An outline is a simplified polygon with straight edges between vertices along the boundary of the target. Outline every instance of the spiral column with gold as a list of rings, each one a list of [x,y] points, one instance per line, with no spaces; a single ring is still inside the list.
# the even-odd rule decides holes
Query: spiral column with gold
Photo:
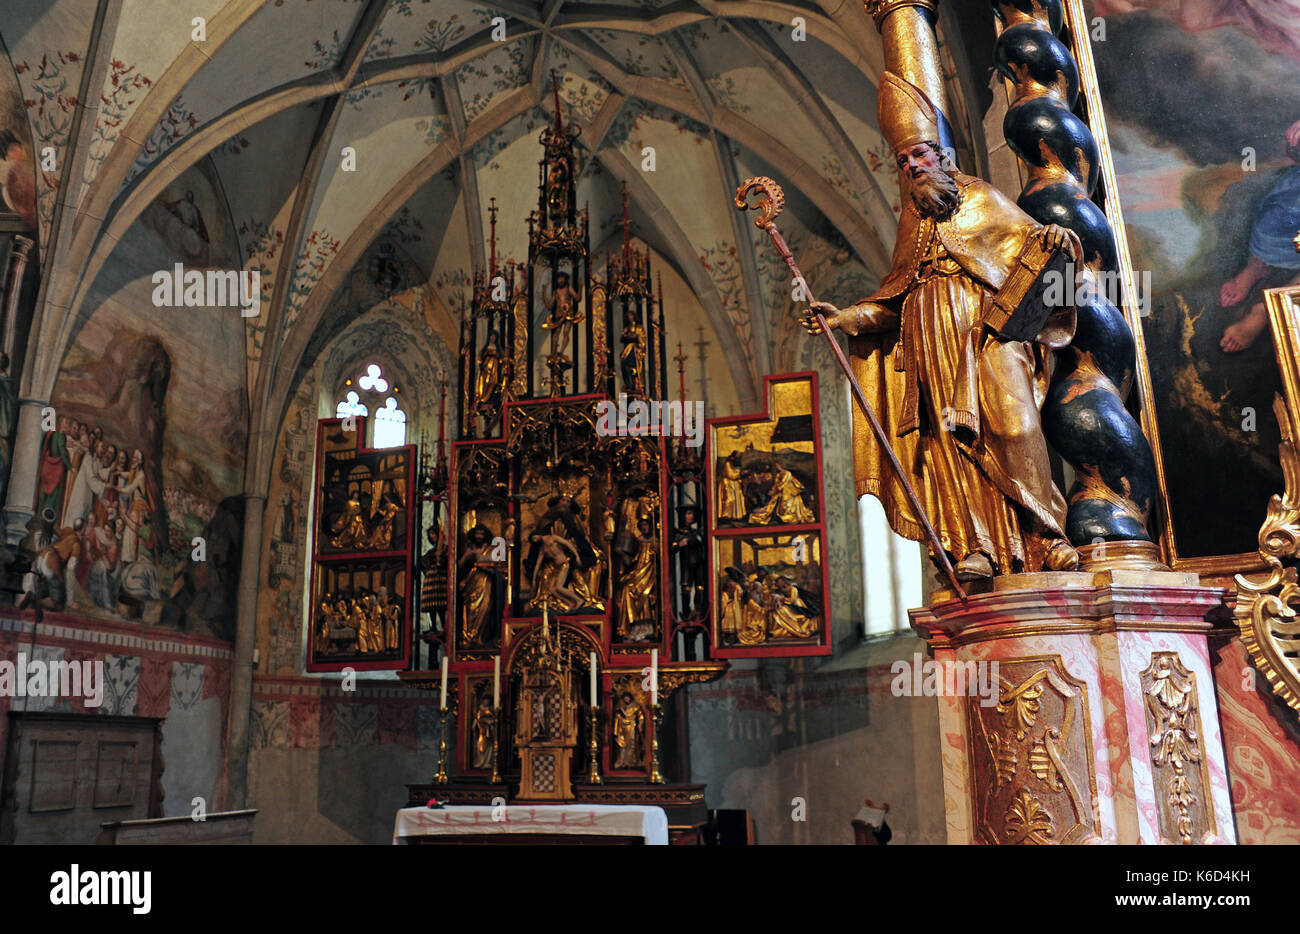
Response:
[[[1003,573],[978,592],[935,589],[924,606],[909,611],[913,629],[928,644],[930,659],[914,659],[910,695],[926,693],[926,676],[937,686],[947,830],[949,843],[1022,844],[1232,844],[1236,839],[1208,637],[1224,591],[1200,585],[1197,574],[1163,569],[1145,525],[1156,487],[1151,447],[1124,405],[1136,367],[1134,339],[1123,316],[1102,294],[1072,294],[1080,322],[1073,343],[1062,351],[1042,419],[1048,438],[1080,477],[1070,492],[1067,532],[1085,558],[1080,571]],[[1038,223],[1060,225],[1079,234],[1090,275],[1116,269],[1116,243],[1104,213],[1090,200],[1100,174],[1100,149],[1087,123],[1072,111],[1080,86],[1079,69],[1059,34],[1063,12],[1060,0],[995,0],[1002,25],[996,60],[1016,91],[1004,124],[1005,138],[1027,168],[1029,182],[1017,202]],[[937,0],[866,0],[883,38],[886,68],[924,91],[939,112],[945,105],[933,26]]]
[[[1077,298],[1078,327],[1071,346],[1058,353],[1056,374],[1043,409],[1043,429],[1050,443],[1075,470],[1078,478],[1068,494],[1067,533],[1075,546],[1084,546],[1083,559],[1124,556],[1150,567],[1157,562],[1157,551],[1146,526],[1157,489],[1153,454],[1138,423],[1125,407],[1136,366],[1134,338],[1122,313],[1101,289],[1089,289]],[[994,12],[1003,27],[996,44],[996,65],[1015,91],[1003,124],[1005,139],[1027,170],[1028,180],[1016,203],[1037,222],[1070,228],[1080,237],[1089,271],[1114,274],[1118,266],[1114,236],[1103,210],[1091,199],[1100,175],[1099,147],[1087,123],[1073,111],[1080,87],[1079,69],[1069,48],[1059,39],[1064,13],[1061,0],[994,0]]]

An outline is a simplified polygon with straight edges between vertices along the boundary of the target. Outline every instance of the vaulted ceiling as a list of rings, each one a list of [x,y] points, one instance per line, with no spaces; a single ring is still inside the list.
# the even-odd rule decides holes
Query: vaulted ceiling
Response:
[[[789,206],[781,224],[797,249],[822,258],[815,286],[825,295],[870,287],[887,268],[899,204],[895,172],[875,123],[875,87],[883,66],[878,35],[858,0],[504,0],[273,0],[54,0],[45,10],[5,12],[0,29],[28,105],[36,149],[48,140],[68,153],[59,173],[38,178],[41,249],[48,267],[38,315],[40,346],[28,356],[25,392],[49,392],[78,323],[94,312],[91,290],[133,222],[182,174],[206,159],[220,180],[243,266],[260,269],[269,306],[247,325],[248,388],[253,419],[272,434],[303,364],[322,344],[321,327],[345,327],[326,314],[335,293],[377,240],[394,242],[431,286],[438,332],[450,343],[469,274],[485,262],[489,199],[500,204],[499,250],[520,260],[527,254],[524,216],[536,202],[539,129],[553,118],[555,89],[564,119],[582,127],[579,201],[590,205],[595,249],[616,241],[622,185],[630,192],[632,229],[692,293],[738,399],[753,403],[762,374],[790,363],[781,335],[788,333],[789,281],[759,232],[729,204],[737,183],[747,175],[771,174],[786,186]],[[960,149],[979,160],[984,150],[974,70],[959,42],[943,46]],[[968,12],[946,12],[940,32],[970,28]],[[95,102],[91,109],[59,108],[59,95]],[[51,100],[38,116],[30,101]],[[192,39],[199,16],[207,35]]]

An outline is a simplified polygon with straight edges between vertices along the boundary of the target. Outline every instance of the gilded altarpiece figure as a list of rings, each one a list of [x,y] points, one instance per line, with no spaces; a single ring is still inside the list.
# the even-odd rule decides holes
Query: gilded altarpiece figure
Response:
[[[667,389],[667,365],[664,314],[661,281],[657,286],[652,272],[650,250],[636,248],[632,242],[628,190],[623,186],[622,248],[606,258],[604,287],[608,297],[600,296],[607,317],[601,333],[607,336],[612,349],[614,336],[618,337],[616,366],[611,350],[607,391],[612,397],[617,371],[619,392],[633,398],[665,399]]]
[[[490,673],[468,676],[466,680],[467,689],[465,695],[470,700],[466,708],[466,728],[462,732],[465,741],[461,755],[467,771],[492,772],[497,760],[500,723],[500,711],[493,707],[493,680]]]
[[[523,297],[516,294],[516,268],[513,261],[497,266],[494,219],[492,237],[492,259],[487,274],[476,274],[470,307],[461,320],[460,386],[461,436],[468,438],[486,438],[500,436],[502,408],[511,391],[516,318],[514,310]]]
[[[450,644],[463,656],[471,658],[486,657],[495,652],[509,595],[509,535],[511,528],[506,484],[508,471],[504,452],[494,445],[476,444],[463,449],[455,459],[455,497],[453,513],[457,520],[448,614],[452,621]]]
[[[613,715],[612,734],[613,742],[610,754],[610,768],[614,771],[642,772],[646,768],[648,752],[647,745],[649,717],[649,698],[642,689],[640,676],[618,675],[613,680]]]

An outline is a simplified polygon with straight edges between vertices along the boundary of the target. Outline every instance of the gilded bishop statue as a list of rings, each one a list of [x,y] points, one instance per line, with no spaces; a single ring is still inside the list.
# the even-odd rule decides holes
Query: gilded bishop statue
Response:
[[[996,313],[1024,298],[1026,257],[1068,256],[1078,261],[1081,251],[1076,234],[1056,225],[1039,225],[989,183],[960,172],[940,147],[939,112],[923,91],[892,71],[886,71],[878,89],[878,123],[894,152],[906,192],[890,271],[875,293],[844,310],[818,301],[803,318],[806,329],[819,333],[815,310],[825,315],[828,326],[849,335],[850,362],[961,581],[971,581],[1011,572],[1076,569],[1080,558],[1065,534],[1066,502],[1054,482],[1039,414],[1049,385],[1051,351],[1069,344],[1075,328],[1074,308],[1038,309],[1033,332],[1011,340]],[[871,493],[881,499],[892,527],[901,535],[921,541],[924,530],[861,413],[855,409],[854,448],[858,494]]]

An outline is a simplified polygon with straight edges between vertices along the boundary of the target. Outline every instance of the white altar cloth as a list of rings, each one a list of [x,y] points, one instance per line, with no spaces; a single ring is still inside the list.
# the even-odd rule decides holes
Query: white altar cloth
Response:
[[[403,837],[427,835],[492,834],[552,834],[640,836],[646,845],[668,845],[668,817],[661,807],[631,805],[563,804],[559,805],[518,805],[499,807],[488,805],[449,805],[442,808],[408,807],[397,812],[392,843],[400,844]]]

